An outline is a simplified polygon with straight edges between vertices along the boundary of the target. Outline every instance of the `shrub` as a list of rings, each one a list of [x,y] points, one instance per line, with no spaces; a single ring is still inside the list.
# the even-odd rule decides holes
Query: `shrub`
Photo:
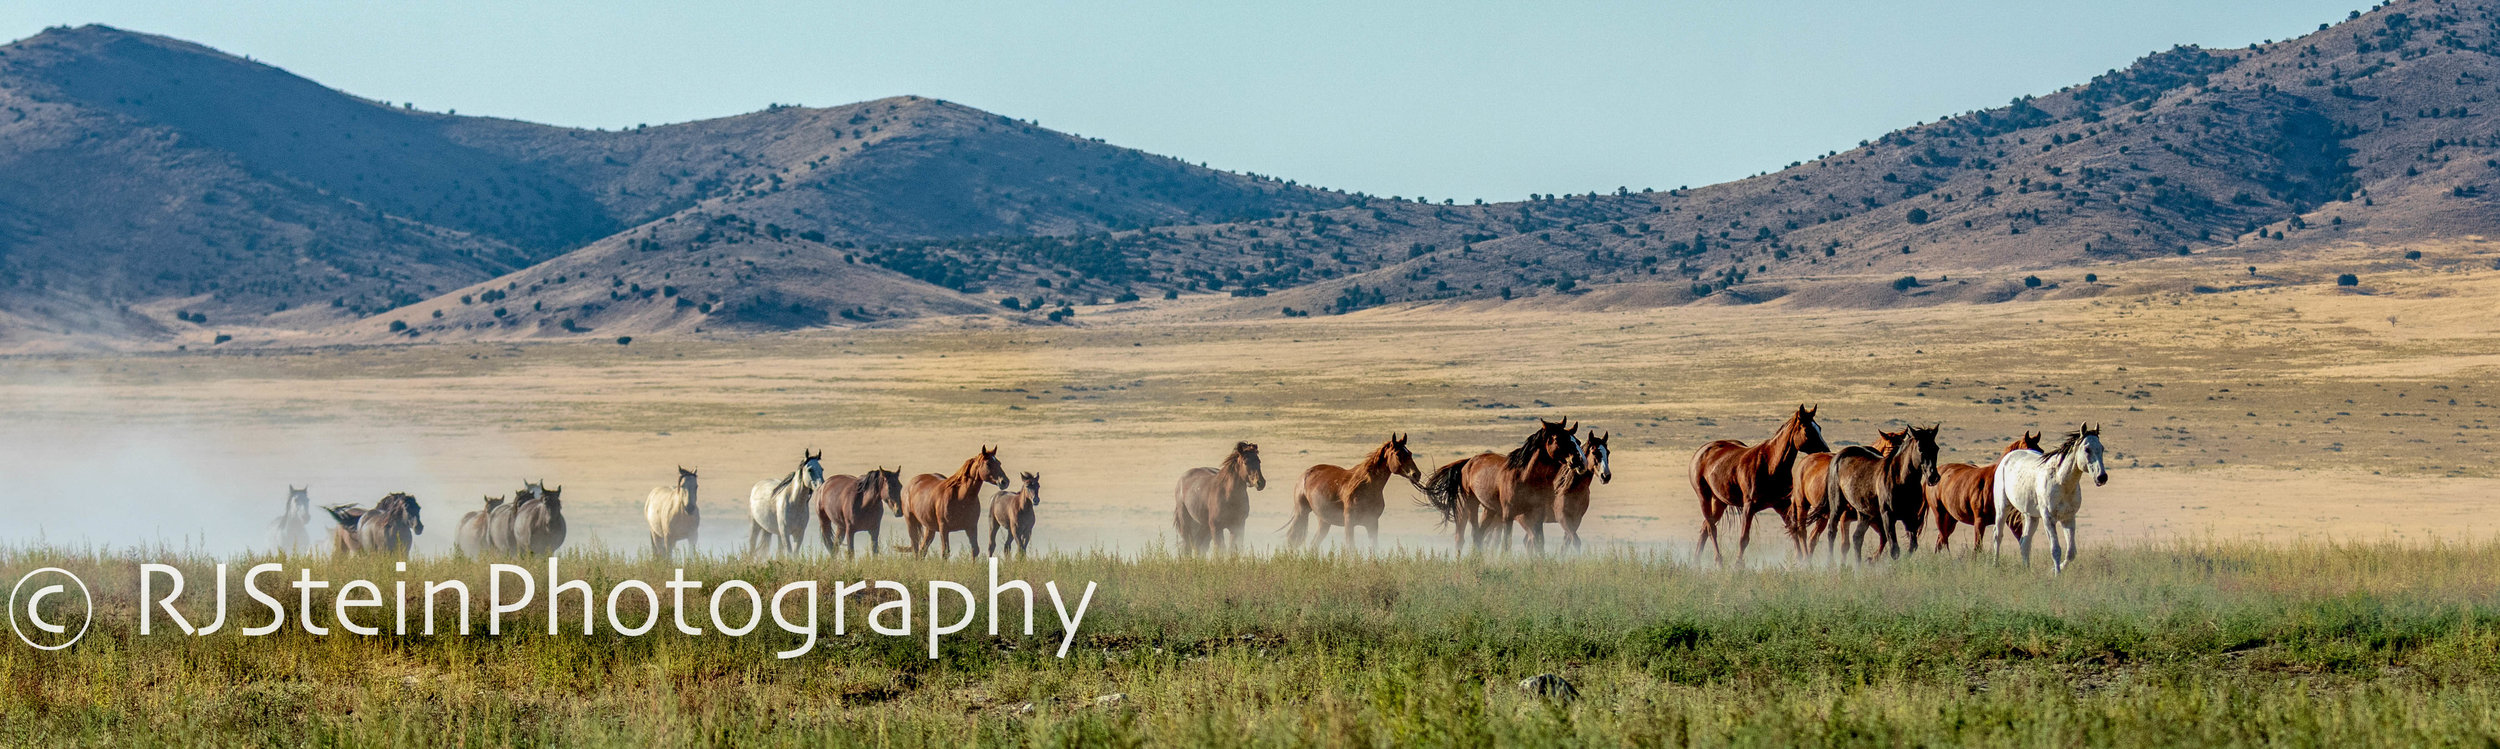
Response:
[[[1021,301],[1016,297],[1007,297],[1000,300],[1000,305],[1005,308],[1012,310],[1021,309]]]
[[[1893,288],[1897,291],[1903,291],[1920,286],[1915,276],[1905,276],[1895,280],[1892,284]]]
[[[629,345],[632,340],[632,336],[621,336],[616,339],[616,343],[621,346]]]
[[[2084,279],[2086,283],[2097,283],[2098,281],[2097,273],[2087,273]]]
[[[1125,291],[1115,296],[1114,303],[1121,303],[1136,302],[1140,300],[1140,296],[1133,291]]]
[[[1163,295],[1163,299],[1168,300],[1176,300],[1179,295],[1177,289],[1167,289]]]
[[[2347,287],[2358,286],[2358,277],[2354,274],[2346,273],[2338,276],[2336,282],[2338,286]]]
[[[1912,208],[1907,213],[1906,217],[1909,223],[1916,225],[1922,225],[1929,222],[1930,218],[1929,212],[1922,208]]]
[[[408,326],[404,321],[394,320],[389,323],[388,330],[393,333],[398,333],[406,330]]]
[[[2043,284],[2042,279],[2035,275],[2028,275],[2023,280],[2024,285],[2028,288],[2040,288]]]
[[[226,343],[232,340],[232,335],[220,333],[214,336],[213,345]]]
[[[2408,260],[2419,260],[2423,257],[2423,253],[2419,249],[2405,252],[2404,258]]]

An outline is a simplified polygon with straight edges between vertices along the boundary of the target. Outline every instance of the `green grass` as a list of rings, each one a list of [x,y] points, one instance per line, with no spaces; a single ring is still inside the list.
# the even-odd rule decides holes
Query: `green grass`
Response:
[[[2067,574],[1925,555],[1888,567],[1716,570],[1622,552],[1556,560],[1303,556],[1230,560],[1064,556],[1007,564],[1009,577],[1102,585],[1069,658],[1052,658],[1058,628],[1045,599],[1037,637],[957,636],[931,661],[921,639],[864,634],[854,602],[852,631],[791,662],[771,657],[797,640],[766,625],[750,638],[649,635],[545,636],[543,611],[501,637],[236,636],[237,618],[266,616],[235,590],[226,633],[136,636],[135,561],[178,554],[0,549],[6,579],[43,565],[69,567],[98,590],[97,626],[66,653],[0,646],[0,744],[688,745],[891,744],[1250,745],[2066,745],[2495,746],[2500,732],[2500,545],[2190,543],[2093,550]],[[687,563],[690,579],[749,579],[765,589],[802,578],[984,581],[976,562],[842,561],[813,556],[769,562],[710,558]],[[484,579],[476,563],[424,559],[400,576],[383,563],[301,560],[327,579]],[[589,554],[565,559],[566,577],[662,580],[668,568],[636,557]],[[1517,681],[1547,671],[1571,680],[1583,699],[1558,705],[1521,693]],[[203,558],[189,558],[190,595],[212,586]]]

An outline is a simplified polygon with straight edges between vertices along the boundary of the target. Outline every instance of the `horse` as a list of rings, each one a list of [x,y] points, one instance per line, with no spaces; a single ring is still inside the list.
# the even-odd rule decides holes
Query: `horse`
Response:
[[[1354,548],[1354,529],[1358,526],[1368,529],[1374,549],[1378,548],[1378,522],[1385,509],[1382,491],[1389,476],[1401,476],[1420,486],[1421,474],[1408,447],[1406,434],[1393,434],[1351,469],[1325,464],[1313,466],[1305,471],[1297,487],[1294,502],[1294,516],[1289,523],[1288,546],[1302,547],[1309,519],[1316,515],[1321,527],[1318,537],[1326,535],[1326,527],[1333,525],[1345,527],[1345,550],[1351,552]],[[1314,536],[1311,543],[1316,546],[1320,541]]]
[[[1611,483],[1610,453],[1607,435],[1592,432],[1582,446],[1580,462],[1572,470],[1572,477],[1556,501],[1553,512],[1547,517],[1547,522],[1559,522],[1563,527],[1565,537],[1564,546],[1565,550],[1581,548],[1582,542],[1577,532],[1588,509],[1593,477],[1597,483]]]
[[[1582,461],[1575,427],[1564,421],[1540,421],[1540,428],[1509,454],[1482,453],[1447,464],[1435,470],[1424,487],[1428,503],[1456,526],[1455,538],[1460,554],[1471,544],[1480,551],[1492,530],[1499,527],[1504,551],[1510,548],[1512,522],[1528,533],[1531,551],[1543,553],[1543,524],[1571,479],[1565,469]],[[1472,540],[1468,533],[1470,509],[1475,513]]]
[[[562,547],[567,535],[567,525],[562,511],[561,486],[544,489],[537,498],[521,506],[513,516],[515,545],[510,554],[537,557],[551,557]]]
[[[1705,545],[1713,550],[1714,559],[1724,564],[1723,550],[1718,537],[1718,524],[1726,511],[1735,510],[1742,521],[1738,559],[1740,564],[1749,543],[1754,514],[1765,509],[1779,509],[1789,500],[1794,464],[1797,455],[1831,451],[1814,419],[1818,408],[1801,405],[1768,439],[1751,447],[1738,440],[1719,440],[1703,445],[1695,454],[1690,479],[1699,501],[1703,521],[1696,547],[1696,556]]]
[[[1930,510],[1934,515],[1938,537],[1937,548],[1940,553],[1948,548],[1950,539],[1958,524],[1970,524],[1975,538],[1998,520],[1994,512],[1994,486],[1995,464],[1977,465],[1950,463],[1940,467],[1940,482],[1929,494]],[[2025,432],[2024,436],[2012,442],[2001,452],[2000,456],[2021,450],[2040,451],[2040,433]],[[1970,553],[1975,558],[1981,549],[1975,539]],[[2018,518],[2008,522],[2020,522]]]
[[[802,540],[812,493],[824,483],[824,473],[820,462],[821,453],[803,450],[803,460],[791,473],[780,478],[760,481],[751,488],[749,509],[751,519],[749,549],[750,553],[774,547],[784,552],[796,551]]]
[[[1239,441],[1217,468],[1197,467],[1186,471],[1175,489],[1174,526],[1187,552],[1205,553],[1220,542],[1234,552],[1239,552],[1249,510],[1249,490],[1265,490],[1266,485],[1257,444]]]
[[[1922,428],[1911,426],[1900,445],[1885,455],[1858,445],[1836,452],[1827,473],[1826,504],[1834,508],[1846,507],[1856,518],[1849,545],[1852,555],[1863,561],[1863,540],[1867,529],[1878,531],[1879,551],[1897,560],[1903,553],[1895,522],[1908,525],[1910,550],[1914,553],[1920,519],[1926,505],[1925,487],[1933,487],[1938,480],[1935,437],[1941,425]]]
[[[330,533],[333,556],[347,556],[361,554],[364,549],[357,529],[362,518],[369,510],[351,503],[325,506],[321,507],[333,520],[335,524]]]
[[[691,551],[695,546],[700,517],[697,501],[698,483],[696,472],[679,466],[675,483],[670,486],[654,487],[646,499],[645,518],[648,525],[653,553],[660,558],[669,558],[677,542],[684,542]]]
[[[939,545],[941,559],[951,556],[951,533],[962,532],[967,536],[968,550],[979,549],[978,526],[980,518],[979,489],[984,484],[996,484],[1000,490],[1007,490],[1009,479],[996,456],[997,448],[983,447],[977,455],[969,459],[952,475],[923,474],[914,477],[907,485],[903,510],[912,545],[906,548],[916,555],[924,556],[932,540]]]
[[[383,553],[403,560],[408,559],[414,536],[424,532],[420,506],[415,497],[401,492],[391,492],[371,509],[360,513],[353,521],[354,548],[357,553]],[[343,528],[350,525],[342,521]]]
[[[2008,518],[2008,522],[1997,524],[1996,553],[2001,557],[2005,527],[2012,524],[2009,512],[2018,513],[2024,528],[2017,538],[2025,564],[2029,564],[2031,540],[2044,526],[2048,528],[2054,569],[2060,573],[2076,554],[2075,522],[2082,498],[2080,480],[2086,473],[2093,476],[2095,486],[2104,486],[2108,480],[2098,428],[2085,424],[2075,431],[2067,432],[2061,445],[2050,452],[2014,451],[2001,457],[1995,470],[1994,507],[1999,516]],[[2056,530],[2061,524],[2066,532],[2062,545]]]
[[[836,538],[840,538],[846,554],[856,554],[855,535],[862,532],[869,534],[871,554],[879,552],[879,540],[883,519],[879,510],[888,509],[898,518],[902,517],[902,487],[899,468],[889,470],[879,467],[860,476],[839,475],[827,477],[823,486],[816,490],[813,505],[823,544],[829,553],[833,550]]]
[[[270,523],[272,549],[281,554],[298,554],[310,550],[311,541],[306,527],[311,518],[311,507],[307,488],[296,488],[289,484],[288,494],[282,505],[282,514]]]
[[[506,555],[516,555],[521,547],[515,531],[515,518],[523,505],[541,496],[545,490],[543,479],[539,481],[525,481],[523,487],[512,495],[509,501],[488,511],[484,521],[486,546],[496,553]]]
[[[1019,559],[1028,554],[1036,513],[1034,509],[1040,502],[1039,474],[1021,473],[1024,488],[1017,492],[999,492],[991,499],[988,555],[996,556],[1000,545],[1002,529],[1006,534],[1006,546],[1015,552]]]
[[[1829,470],[1834,452],[1816,452],[1798,456],[1792,472],[1791,495],[1784,523],[1800,558],[1808,558],[1820,545],[1821,540],[1827,533],[1836,539],[1839,533],[1833,529],[1855,519],[1846,506],[1831,506],[1826,501]],[[1879,437],[1872,447],[1879,455],[1889,455],[1906,437],[1907,431],[1888,432],[1879,430]]]
[[[460,519],[455,530],[455,551],[464,556],[483,556],[493,550],[487,540],[487,520],[497,508],[507,502],[503,496],[485,496],[483,509],[466,513]]]

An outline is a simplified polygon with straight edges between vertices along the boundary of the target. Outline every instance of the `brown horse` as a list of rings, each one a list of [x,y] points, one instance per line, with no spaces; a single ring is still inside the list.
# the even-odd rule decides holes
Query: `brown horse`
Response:
[[[1863,560],[1863,541],[1866,530],[1877,530],[1880,545],[1877,551],[1898,559],[1903,553],[1895,523],[1908,526],[1910,552],[1915,552],[1918,529],[1926,504],[1926,489],[1938,483],[1935,439],[1939,426],[1910,427],[1905,441],[1888,453],[1880,454],[1869,448],[1852,446],[1836,453],[1828,471],[1825,504],[1835,508],[1845,507],[1855,518],[1848,546],[1853,556]]]
[[[1481,551],[1486,537],[1499,527],[1505,552],[1510,548],[1512,522],[1528,533],[1531,551],[1543,553],[1543,525],[1571,479],[1568,470],[1582,461],[1575,427],[1566,422],[1540,420],[1540,428],[1509,454],[1481,453],[1437,468],[1424,486],[1427,502],[1456,526],[1455,539],[1460,553],[1471,545]],[[1467,526],[1472,518],[1475,526],[1471,539]]]
[[[1972,525],[1974,540],[1996,521],[1993,492],[1996,464],[1984,465],[1949,463],[1939,469],[1940,478],[1936,488],[1929,493],[1930,511],[1934,513],[1938,537],[1937,548],[1940,553],[1947,549],[1950,538],[1959,523]],[[2026,431],[2023,437],[2012,442],[2001,452],[2000,456],[2020,450],[2041,451],[2040,434]],[[2016,520],[2010,521],[2009,528],[2019,529],[2023,526]],[[1971,554],[1975,557],[1979,554],[1979,545],[1974,541]]]
[[[1571,479],[1556,500],[1554,509],[1547,522],[1560,522],[1565,534],[1564,546],[1565,550],[1581,548],[1582,542],[1577,532],[1589,507],[1593,479],[1598,483],[1611,483],[1610,452],[1607,435],[1592,432],[1582,446],[1580,462],[1571,469]]]
[[[999,492],[991,499],[988,553],[991,557],[997,555],[1004,530],[1006,547],[1015,552],[1018,558],[1024,558],[1028,553],[1036,518],[1035,506],[1040,502],[1039,475],[1034,473],[1020,473],[1025,488],[1017,492]]]
[[[485,496],[483,509],[466,513],[460,519],[456,527],[455,540],[455,551],[464,556],[486,556],[492,549],[487,540],[486,523],[490,515],[505,502],[505,497]]]
[[[1787,531],[1796,547],[1800,560],[1809,557],[1820,545],[1821,539],[1834,527],[1843,526],[1854,519],[1847,507],[1827,505],[1828,470],[1835,453],[1818,452],[1798,456],[1792,476],[1792,491],[1786,519]],[[1888,455],[1906,438],[1907,430],[1888,432],[1879,430],[1879,439],[1871,446],[1880,455]]]
[[[1306,470],[1297,486],[1294,507],[1295,514],[1289,524],[1288,545],[1295,547],[1303,546],[1308,521],[1315,513],[1321,527],[1311,542],[1315,547],[1328,526],[1343,526],[1345,530],[1344,550],[1351,552],[1354,548],[1354,527],[1361,526],[1368,530],[1374,549],[1378,548],[1378,522],[1385,509],[1382,492],[1389,476],[1400,476],[1420,485],[1420,472],[1408,447],[1406,435],[1395,434],[1350,469],[1327,464],[1317,465]]]
[[[339,527],[333,533],[333,551],[342,555],[376,553],[407,560],[414,538],[424,530],[419,503],[412,495],[393,491],[369,510],[349,505],[325,506]]]
[[[997,448],[983,447],[977,455],[966,460],[957,472],[949,476],[926,474],[916,476],[907,484],[902,507],[912,545],[898,548],[923,557],[932,541],[938,543],[941,559],[951,555],[951,534],[961,532],[967,536],[968,552],[979,550],[978,525],[981,515],[979,488],[984,484],[996,484],[1000,490],[1008,489],[1009,477],[996,457]]]
[[[1257,445],[1239,441],[1217,468],[1198,467],[1185,472],[1175,490],[1174,525],[1186,552],[1203,553],[1220,544],[1232,551],[1239,552],[1249,510],[1249,490],[1264,490],[1266,486]]]
[[[1815,422],[1816,408],[1801,405],[1771,436],[1760,444],[1749,446],[1738,440],[1718,440],[1702,446],[1695,455],[1691,476],[1703,518],[1695,555],[1705,546],[1712,548],[1715,560],[1725,563],[1717,531],[1722,516],[1733,509],[1742,520],[1739,543],[1739,563],[1749,543],[1754,514],[1764,509],[1781,510],[1789,500],[1795,459],[1798,455],[1831,451]]]
[[[879,510],[890,510],[895,518],[903,517],[902,492],[899,469],[887,470],[881,466],[860,476],[838,475],[828,477],[814,495],[813,508],[819,526],[822,543],[831,553],[838,537],[846,555],[856,555],[855,536],[863,532],[869,534],[872,554],[878,553],[883,517]]]

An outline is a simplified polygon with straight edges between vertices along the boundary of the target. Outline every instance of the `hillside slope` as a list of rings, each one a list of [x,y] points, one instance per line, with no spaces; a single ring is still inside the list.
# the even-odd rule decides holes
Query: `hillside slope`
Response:
[[[722,119],[604,132],[426,112],[342,94],[278,69],[178,40],[90,26],[56,29],[0,47],[0,340],[68,336],[141,339],[193,337],[235,326],[307,330],[362,320],[540,264],[599,242],[654,241],[656,225],[681,214],[736,215],[787,241],[823,244],[1097,232],[1160,224],[1220,222],[1344,204],[1343,195],[1153,157],[943,102],[907,97],[828,108],[780,107]],[[847,286],[865,299],[918,298]],[[871,285],[901,279],[889,274],[857,279]]]

